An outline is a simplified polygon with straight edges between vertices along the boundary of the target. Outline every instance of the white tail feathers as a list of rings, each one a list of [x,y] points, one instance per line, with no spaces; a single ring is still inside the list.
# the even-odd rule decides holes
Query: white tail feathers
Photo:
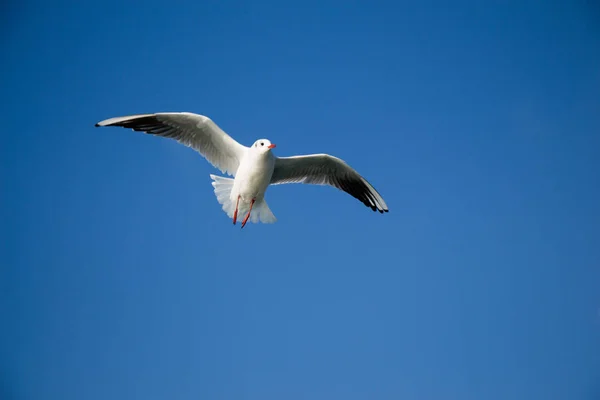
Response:
[[[252,209],[251,215],[249,220],[254,223],[262,222],[266,224],[275,223],[277,220],[264,199],[263,200],[255,202]],[[245,216],[246,211],[244,211],[245,212],[238,215]]]
[[[218,201],[222,206],[223,211],[227,214],[229,218],[233,218],[236,205],[236,199],[231,199],[231,193],[234,183],[234,179],[213,175],[209,175],[213,180],[212,185]],[[265,200],[262,199],[253,205],[249,221],[255,223],[261,222],[264,223],[272,223],[276,222],[276,218],[268,206]],[[238,206],[238,219],[239,221],[243,220],[249,209],[250,203],[240,199]]]
[[[233,187],[234,181],[233,179],[218,176],[210,174],[212,180],[213,178],[212,186],[214,187],[214,191],[218,201],[222,206],[223,211],[231,218],[233,218],[233,214],[235,210],[235,203],[232,202],[230,198],[231,191]]]

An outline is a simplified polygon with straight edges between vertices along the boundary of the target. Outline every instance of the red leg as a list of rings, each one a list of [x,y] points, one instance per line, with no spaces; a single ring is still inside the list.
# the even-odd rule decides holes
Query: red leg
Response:
[[[238,196],[236,204],[236,207],[234,213],[233,219],[233,223],[235,226],[237,219],[238,212],[238,208],[240,197],[241,196]]]
[[[247,222],[250,216],[250,215],[253,205],[255,201],[255,199],[252,199],[250,204],[250,208],[247,214],[242,223],[241,229],[242,228],[243,228]]]

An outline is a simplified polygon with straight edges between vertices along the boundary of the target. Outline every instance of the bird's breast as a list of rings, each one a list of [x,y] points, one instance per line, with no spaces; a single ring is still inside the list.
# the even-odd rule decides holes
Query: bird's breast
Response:
[[[262,199],[266,190],[270,183],[274,168],[274,157],[247,157],[241,163],[235,178],[234,187],[234,191],[245,200],[256,199]]]

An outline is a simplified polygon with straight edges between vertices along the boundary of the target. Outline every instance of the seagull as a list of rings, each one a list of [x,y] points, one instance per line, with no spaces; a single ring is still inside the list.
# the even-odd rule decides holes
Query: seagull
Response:
[[[96,127],[114,126],[172,139],[195,150],[220,171],[234,177],[234,179],[210,174],[216,197],[223,210],[235,225],[239,215],[246,214],[240,226],[243,228],[249,220],[254,223],[273,223],[277,220],[264,199],[267,188],[271,185],[298,183],[332,186],[349,194],[374,211],[388,212],[388,208],[383,198],[368,181],[341,159],[327,154],[316,154],[287,157],[276,157],[272,150],[277,146],[266,139],[257,139],[250,148],[240,144],[225,132],[208,117],[190,112],[162,112],[150,114],[140,114],[111,118],[95,123]]]

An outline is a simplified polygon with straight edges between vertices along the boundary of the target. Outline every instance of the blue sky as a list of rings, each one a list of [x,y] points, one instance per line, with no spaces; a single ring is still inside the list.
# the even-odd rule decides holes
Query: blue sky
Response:
[[[0,274],[0,397],[8,399],[399,399],[597,399],[600,394],[600,66],[600,11],[588,1],[507,1],[407,2],[309,1],[300,2],[147,2],[11,2],[1,12],[2,164]],[[244,145],[264,136],[277,144],[276,155],[328,152],[349,162],[379,190],[391,209],[387,215],[375,214],[351,197],[331,188],[295,184],[270,188],[266,197],[278,221],[275,225],[232,226],[215,199],[208,175],[216,171],[195,152],[172,141],[122,129],[96,129],[93,124],[108,117],[159,111],[189,111],[207,115]]]

